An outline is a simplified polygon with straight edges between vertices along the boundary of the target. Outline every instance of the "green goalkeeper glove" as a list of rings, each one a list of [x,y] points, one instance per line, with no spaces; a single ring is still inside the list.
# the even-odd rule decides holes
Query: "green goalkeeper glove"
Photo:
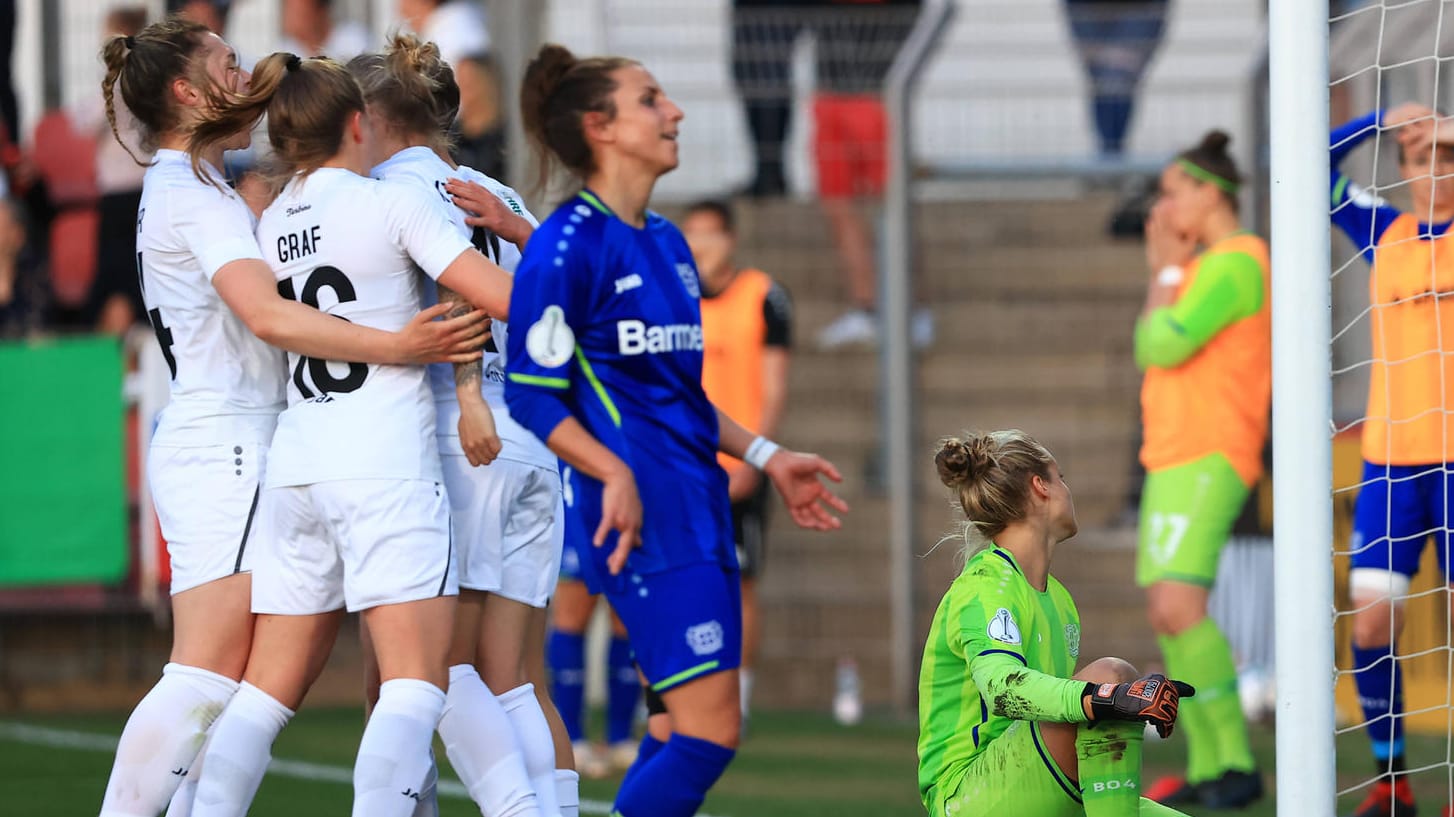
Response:
[[[1118,684],[1102,684],[1086,683],[1086,693],[1090,699],[1091,723],[1106,720],[1144,721],[1154,725],[1162,738],[1168,737],[1172,732],[1178,712],[1180,698],[1194,696],[1195,688],[1182,682],[1170,680],[1160,673],[1143,676],[1135,681]]]

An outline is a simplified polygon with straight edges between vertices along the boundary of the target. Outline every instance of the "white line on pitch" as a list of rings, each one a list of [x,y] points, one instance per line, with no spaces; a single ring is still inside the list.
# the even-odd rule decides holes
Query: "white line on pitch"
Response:
[[[0,740],[38,746],[113,753],[117,746],[117,738],[108,735],[35,726],[16,722],[0,721]],[[310,762],[274,758],[267,769],[269,774],[310,781],[352,785],[352,768]],[[436,789],[441,796],[468,799],[467,789],[457,780],[440,778]],[[612,807],[609,802],[581,799],[580,813],[593,815],[609,815]],[[713,817],[700,813],[697,817]]]

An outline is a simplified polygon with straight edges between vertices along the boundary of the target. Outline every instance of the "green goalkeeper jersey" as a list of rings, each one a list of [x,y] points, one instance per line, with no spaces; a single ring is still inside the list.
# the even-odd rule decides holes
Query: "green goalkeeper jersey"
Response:
[[[1044,593],[1030,585],[1010,552],[992,545],[971,556],[937,608],[925,647],[919,686],[919,787],[927,808],[938,786],[956,785],[973,760],[1015,720],[1085,722],[1082,701],[1086,683],[1071,680],[1079,653],[1080,634],[1079,617],[1070,595],[1060,582],[1050,575]]]

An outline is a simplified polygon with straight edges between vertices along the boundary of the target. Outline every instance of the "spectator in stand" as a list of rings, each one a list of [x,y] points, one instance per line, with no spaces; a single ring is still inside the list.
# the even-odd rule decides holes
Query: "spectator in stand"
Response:
[[[278,50],[293,53],[303,57],[327,56],[343,63],[370,49],[371,37],[367,28],[357,21],[349,20],[337,21],[332,14],[333,0],[283,0],[281,18],[283,38]]]
[[[19,144],[19,114],[17,101],[12,79],[12,57],[16,24],[16,0],[0,0],[0,121],[11,144]]]
[[[700,279],[704,355],[703,382],[708,398],[751,432],[769,437],[776,436],[786,399],[791,340],[791,302],[786,290],[760,269],[738,267],[734,257],[736,238],[733,212],[723,202],[703,201],[689,207],[681,228],[692,252]],[[733,528],[741,578],[743,622],[741,668],[739,686],[743,719],[748,717],[761,621],[755,587],[764,565],[769,485],[755,468],[722,452],[718,461],[727,472]]]
[[[8,198],[0,201],[0,340],[20,339],[35,335],[44,329],[49,299],[46,270],[36,254],[28,245],[24,217],[20,203]]]
[[[504,117],[500,104],[500,90],[498,68],[491,57],[483,54],[473,54],[461,58],[453,64],[455,78],[460,90],[460,102],[458,116],[451,130],[452,153],[457,164],[473,168],[493,178],[504,179],[506,175],[506,165],[504,155],[506,140]]]
[[[117,133],[126,143],[125,148],[112,134],[100,96],[87,96],[71,114],[76,132],[96,138],[95,171],[98,194],[97,268],[86,303],[86,321],[103,333],[121,335],[136,323],[145,321],[136,268],[136,224],[144,175],[153,155],[140,144],[134,117],[120,100],[116,104]],[[104,39],[120,36],[135,36],[147,24],[147,11],[144,5],[113,6],[106,17]]]
[[[875,342],[878,336],[876,271],[872,236],[865,210],[881,198],[886,178],[887,116],[880,96],[887,73],[918,15],[919,0],[821,0],[812,22],[817,35],[817,90],[813,107],[815,126],[814,143],[820,198],[831,229],[850,302],[850,309],[819,332],[818,345],[826,349]],[[932,315],[920,309],[913,318],[914,345],[924,347],[932,341]]]
[[[756,198],[782,196],[787,190],[782,151],[792,112],[791,56],[794,45],[804,27],[804,16],[799,7],[813,5],[813,0],[734,0],[732,17],[733,33],[732,61],[734,78],[741,96],[755,159],[753,178],[743,192]]]
[[[1065,0],[1070,30],[1089,82],[1092,99],[1091,111],[1096,131],[1099,156],[1105,161],[1119,161],[1123,154],[1139,84],[1161,40],[1168,0]],[[1140,237],[1155,197],[1155,180],[1129,177],[1124,180],[1120,199],[1108,226],[1108,233],[1118,237]]]
[[[440,50],[441,55],[452,67],[467,55],[488,53],[491,45],[484,9],[480,3],[469,0],[399,0],[399,12],[408,28],[426,42],[434,42]]]
[[[188,20],[202,24],[210,31],[224,37],[231,6],[231,0],[168,0],[167,13],[176,15]]]
[[[1101,156],[1114,158],[1122,155],[1134,107],[1138,86],[1161,40],[1167,8],[1167,0],[1065,0],[1070,30],[1090,84],[1093,97],[1092,110]]]

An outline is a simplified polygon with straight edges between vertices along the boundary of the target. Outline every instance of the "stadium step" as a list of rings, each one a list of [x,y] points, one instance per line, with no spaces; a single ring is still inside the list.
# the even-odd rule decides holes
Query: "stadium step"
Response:
[[[1132,332],[1147,278],[1140,244],[1112,241],[1103,233],[1115,196],[1095,193],[1073,199],[925,203],[915,209],[917,290],[936,315],[937,342],[915,358],[918,389],[917,543],[915,543],[916,638],[921,638],[944,591],[962,565],[960,531],[959,517],[935,474],[931,456],[938,438],[967,429],[1022,427],[1053,449],[1068,473],[1083,532],[1056,555],[1055,573],[1074,592],[1085,626],[1083,656],[1118,655],[1142,667],[1158,660],[1146,620],[1142,593],[1134,586],[1134,532],[1107,529],[1124,516],[1139,436],[1138,399],[1140,377],[1131,359]],[[796,307],[795,346],[787,412],[779,435],[784,442],[829,456],[845,473],[844,497],[855,507],[843,530],[830,536],[796,531],[780,508],[773,516],[767,570],[761,587],[766,625],[757,689],[762,705],[825,706],[831,698],[835,662],[845,654],[856,658],[869,705],[886,701],[890,693],[888,508],[877,469],[881,460],[879,353],[874,349],[818,351],[813,335],[843,310],[841,277],[823,214],[813,203],[783,200],[739,206],[739,261],[765,269],[791,289]]]

